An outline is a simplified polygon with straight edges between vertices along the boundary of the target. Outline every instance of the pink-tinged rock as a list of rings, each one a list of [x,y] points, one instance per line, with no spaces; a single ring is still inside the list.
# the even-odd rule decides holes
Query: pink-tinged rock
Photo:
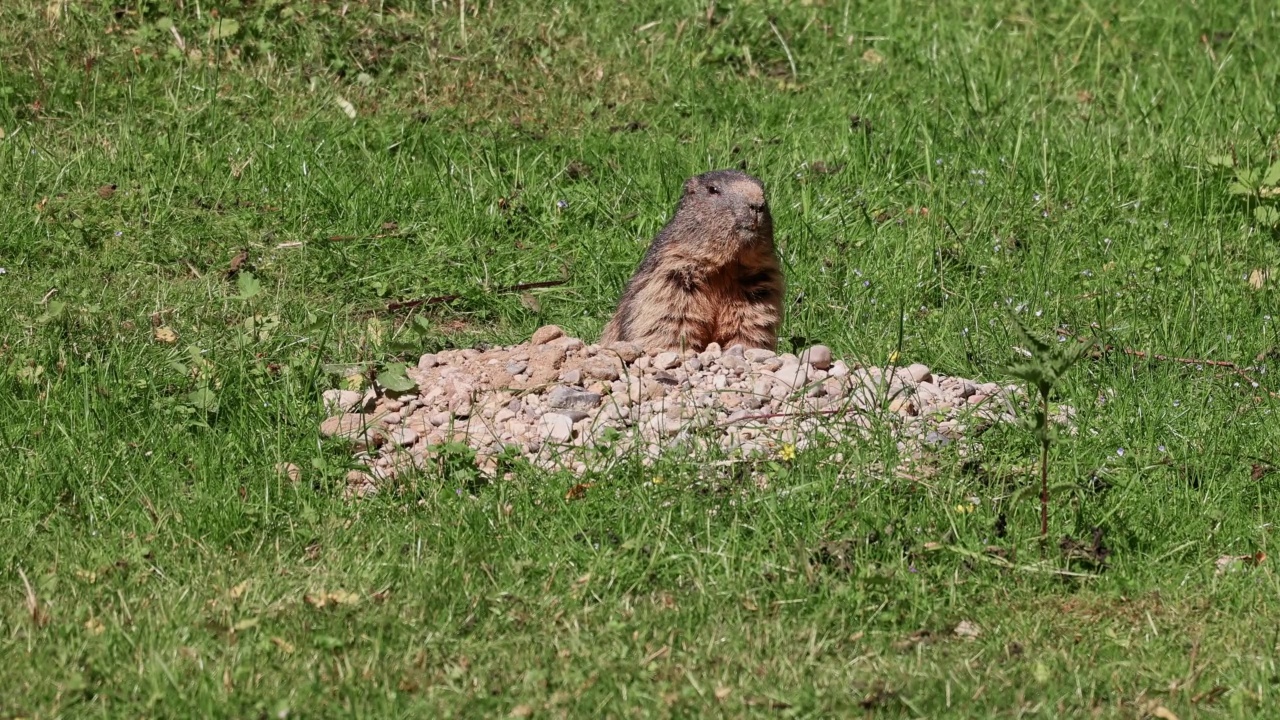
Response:
[[[804,351],[800,357],[801,363],[810,365],[816,369],[825,370],[832,366],[832,354],[830,348],[824,345],[815,345]]]
[[[534,333],[529,343],[535,346],[544,345],[565,335],[563,329],[555,325],[548,325],[540,328]]]
[[[909,365],[906,369],[911,380],[917,383],[932,382],[933,377],[930,370],[926,365],[917,363]]]

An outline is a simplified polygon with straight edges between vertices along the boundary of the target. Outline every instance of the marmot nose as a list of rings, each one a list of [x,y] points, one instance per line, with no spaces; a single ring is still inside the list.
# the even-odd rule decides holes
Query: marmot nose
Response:
[[[759,203],[749,203],[750,208],[757,213],[763,212],[766,208],[766,203],[761,202]]]

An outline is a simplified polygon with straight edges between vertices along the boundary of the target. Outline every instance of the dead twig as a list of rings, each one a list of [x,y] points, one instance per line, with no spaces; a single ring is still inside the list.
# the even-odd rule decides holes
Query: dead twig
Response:
[[[410,233],[396,232],[389,232],[385,233],[370,235],[332,235],[322,238],[316,239],[328,242],[341,242],[361,240],[371,240],[407,237]],[[292,249],[301,247],[306,243],[298,241],[280,243],[276,247],[277,250],[282,249]]]
[[[36,627],[43,627],[47,625],[49,621],[49,617],[42,607],[34,590],[23,569],[20,566],[17,571],[24,587],[26,607],[33,623]]]
[[[386,309],[387,313],[424,306],[450,302],[463,298],[463,294],[449,294],[444,295],[405,301],[398,301],[390,303]],[[568,282],[562,279],[555,281],[544,281],[525,283],[502,287],[492,290],[495,293],[520,292],[535,289],[555,287],[564,285]]]
[[[1197,358],[1189,358],[1172,356],[1110,345],[1097,345],[1100,356],[1110,352],[1118,352],[1124,355],[1140,359],[1149,360],[1201,367],[1214,367],[1230,371],[1249,383],[1252,388],[1260,389],[1272,398],[1280,398],[1280,394],[1265,388],[1250,375],[1247,370],[1234,362],[1228,361]],[[1064,328],[1059,328],[1054,331],[1060,335],[1075,338],[1075,334]]]

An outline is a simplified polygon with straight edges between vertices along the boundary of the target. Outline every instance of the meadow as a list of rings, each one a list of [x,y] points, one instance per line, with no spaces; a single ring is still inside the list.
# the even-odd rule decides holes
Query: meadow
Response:
[[[0,4],[0,688],[0,717],[985,717],[1254,718],[1279,701],[1280,584],[1269,544],[1280,494],[1280,231],[1280,7],[1267,3],[1040,2],[931,3],[908,0],[624,1],[32,0]],[[869,442],[768,461],[765,488],[686,456],[618,464],[583,478],[524,469],[493,483],[454,467],[354,503],[342,497],[352,451],[317,434],[335,365],[405,361],[441,349],[521,342],[546,323],[591,340],[690,174],[740,166],[766,182],[788,284],[782,350],[820,343],[868,365],[919,362],[945,374],[1006,383],[1020,344],[1014,318],[1050,342],[1091,336],[1099,345],[1055,386],[1053,403],[1074,408],[1075,427],[1051,446],[1050,541],[1041,543],[1037,439],[1025,427],[993,426],[976,458],[940,449],[926,474],[902,477],[894,442]],[[396,301],[457,297],[398,309]]]

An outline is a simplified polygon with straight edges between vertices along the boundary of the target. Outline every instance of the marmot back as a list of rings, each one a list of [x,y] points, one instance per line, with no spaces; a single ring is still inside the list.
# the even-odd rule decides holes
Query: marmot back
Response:
[[[784,281],[774,247],[772,220],[760,180],[735,170],[720,170],[691,178],[685,182],[683,194],[669,223],[657,234],[625,289],[614,315],[604,330],[600,344],[629,340],[649,350],[700,349],[715,341],[725,348],[739,343],[748,348],[776,349],[777,330],[781,319]]]

